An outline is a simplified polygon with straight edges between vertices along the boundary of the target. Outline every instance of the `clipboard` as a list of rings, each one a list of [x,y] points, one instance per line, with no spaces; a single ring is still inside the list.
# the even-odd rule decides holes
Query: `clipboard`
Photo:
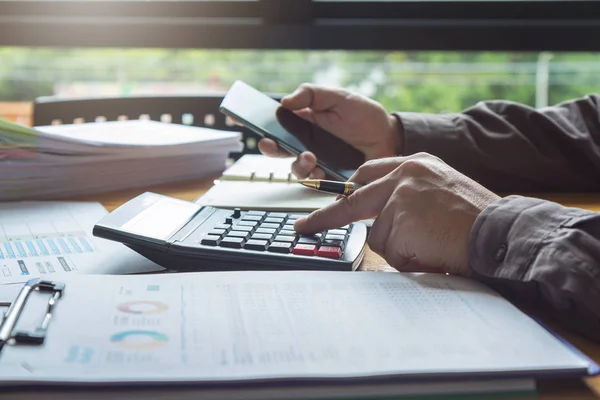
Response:
[[[512,328],[503,329],[503,334],[515,332],[518,337],[520,330],[536,332],[529,340],[551,343],[543,329],[484,286],[457,277],[420,275],[330,272],[251,272],[188,273],[153,275],[62,275],[60,280],[32,279],[22,286],[0,321],[0,389],[55,387],[82,387],[121,390],[125,387],[146,387],[149,399],[153,388],[167,385],[173,389],[193,386],[196,395],[212,392],[222,394],[225,400],[243,392],[246,398],[258,399],[278,392],[292,398],[304,398],[319,394],[323,398],[356,397],[400,396],[404,393],[419,394],[438,390],[440,395],[457,394],[471,390],[477,393],[529,391],[535,388],[535,379],[560,378],[581,378],[598,372],[597,365],[581,354],[574,354],[573,349],[560,349],[564,344],[553,343],[557,357],[528,371],[511,368],[505,371],[480,369],[449,371],[444,368],[442,358],[428,362],[429,374],[415,369],[402,372],[394,367],[385,372],[375,366],[357,364],[355,369],[347,370],[348,364],[340,358],[335,375],[318,364],[307,370],[304,366],[285,372],[276,365],[256,370],[249,366],[243,374],[226,370],[218,363],[203,366],[195,363],[200,353],[186,354],[192,364],[178,365],[161,362],[160,355],[170,356],[182,348],[182,338],[202,337],[210,340],[206,348],[235,355],[245,340],[254,340],[253,331],[271,332],[268,324],[264,326],[253,319],[246,302],[267,295],[262,303],[269,311],[260,311],[261,316],[276,313],[278,306],[270,297],[292,290],[279,300],[293,304],[303,297],[303,286],[317,289],[309,298],[322,298],[326,304],[357,296],[368,304],[362,308],[346,301],[330,305],[347,318],[332,322],[328,328],[318,323],[312,327],[318,331],[312,340],[323,338],[323,343],[339,347],[338,352],[349,354],[337,337],[338,328],[345,332],[348,319],[363,320],[372,314],[369,305],[379,304],[386,296],[386,289],[395,287],[399,290],[395,295],[414,299],[416,294],[433,290],[423,305],[425,311],[428,301],[435,301],[442,307],[448,307],[448,301],[437,288],[447,287],[450,291],[460,291],[456,301],[467,301],[475,308],[472,321],[500,307],[496,322],[517,320]],[[128,340],[119,327],[112,330],[106,327],[108,321],[120,322],[122,317],[154,320],[163,318],[150,342],[128,343],[137,347],[130,352],[139,356],[159,349],[159,357],[142,368],[115,369],[111,364],[81,371],[90,365],[64,364],[66,352],[51,356],[49,351],[61,346],[61,339],[67,338],[69,343],[75,342],[123,351]],[[235,315],[243,315],[247,326],[238,332],[250,333],[241,343],[217,329],[208,334],[207,329]],[[305,310],[296,312],[289,308],[288,321],[304,328],[313,322],[305,319]],[[348,342],[376,355],[380,341]],[[381,315],[379,329],[389,335],[394,325],[384,326],[394,315]],[[35,328],[28,330],[16,329],[22,316]],[[317,322],[328,312],[316,306],[311,308]],[[34,372],[23,369],[12,374],[15,367],[30,361]],[[292,346],[300,337],[284,335],[280,337]],[[148,300],[145,309],[134,309],[141,298]],[[264,342],[258,351],[265,351],[278,343]],[[221,304],[220,313],[211,312],[210,304]],[[326,287],[331,284],[346,291],[334,293]],[[178,325],[185,320],[193,330],[186,331]],[[230,307],[224,307],[236,296],[240,300]],[[529,337],[526,333],[522,338],[508,338],[516,343]],[[49,375],[39,375],[37,362]],[[429,343],[428,339],[414,336],[419,343]],[[106,360],[106,355],[96,351],[99,360]],[[406,361],[395,357],[398,366]],[[371,287],[383,287],[369,294]],[[34,307],[24,309],[31,300]],[[367,329],[371,324],[364,323],[362,327]]]
[[[6,344],[19,344],[40,345],[44,343],[47,331],[52,317],[52,313],[63,293],[65,288],[65,284],[39,278],[35,278],[26,282],[13,302],[0,302],[0,307],[8,307],[6,313],[0,314],[0,352]],[[27,303],[28,297],[36,293],[48,295],[47,306],[40,324],[32,331],[20,331],[16,330],[17,323]]]

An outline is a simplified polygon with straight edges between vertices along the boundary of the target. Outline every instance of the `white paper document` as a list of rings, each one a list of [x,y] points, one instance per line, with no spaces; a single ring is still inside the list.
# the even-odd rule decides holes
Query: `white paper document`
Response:
[[[240,133],[184,125],[141,120],[121,121],[45,126],[29,128],[0,120],[0,201],[39,200],[63,199],[77,195],[104,192],[136,187],[209,178],[218,176],[225,170],[230,154],[243,150]]]
[[[100,204],[92,202],[10,202],[0,204],[0,284],[22,282],[35,277],[76,272],[91,273],[125,273],[158,271],[163,269],[121,244],[92,236],[92,229],[95,223],[109,213]]]
[[[588,363],[504,299],[480,285],[464,279],[442,275],[426,275],[374,272],[263,272],[253,271],[129,276],[66,275],[64,297],[58,301],[44,346],[4,346],[0,360],[0,381],[123,382],[215,381],[302,378],[349,378],[397,375],[416,376],[458,375],[550,372],[554,374],[586,371]],[[44,312],[47,298],[35,293],[28,304],[28,311],[19,322],[21,329],[35,328]]]

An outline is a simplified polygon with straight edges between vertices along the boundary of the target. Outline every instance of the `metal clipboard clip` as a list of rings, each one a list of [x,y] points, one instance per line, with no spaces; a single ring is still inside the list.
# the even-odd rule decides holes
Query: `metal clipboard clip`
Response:
[[[9,342],[16,344],[28,344],[39,345],[43,344],[52,314],[53,310],[63,293],[65,288],[65,284],[36,278],[28,281],[22,288],[14,301],[0,320],[0,348]],[[20,331],[14,332],[18,320],[27,302],[29,295],[35,291],[50,294],[43,319],[40,325],[32,332]]]

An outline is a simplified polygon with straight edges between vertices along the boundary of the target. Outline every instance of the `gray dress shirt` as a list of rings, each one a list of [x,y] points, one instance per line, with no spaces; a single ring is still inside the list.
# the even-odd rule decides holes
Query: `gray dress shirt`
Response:
[[[453,167],[497,193],[572,192],[600,192],[600,95],[590,95],[550,107],[535,109],[521,104],[504,101],[482,102],[460,113],[445,114],[396,113],[405,131],[401,154],[407,155],[419,152],[427,152],[436,155]],[[533,197],[508,195],[486,209],[477,219],[471,233],[469,248],[469,261],[473,275],[515,301],[541,305],[564,324],[594,340],[600,341],[600,214],[581,209],[571,208]]]

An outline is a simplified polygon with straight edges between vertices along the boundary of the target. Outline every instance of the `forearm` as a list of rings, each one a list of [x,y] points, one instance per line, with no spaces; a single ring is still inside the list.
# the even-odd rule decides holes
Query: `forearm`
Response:
[[[456,169],[494,191],[502,192],[565,191],[600,191],[600,96],[590,96],[538,110],[520,104],[503,101],[482,102],[460,113],[442,114],[397,113],[403,133],[402,154],[406,155],[418,152],[426,152],[437,156]]]
[[[478,217],[471,233],[469,248],[469,264],[474,277],[501,289],[506,289],[521,299],[525,298],[531,303],[539,303],[565,324],[594,340],[600,341],[600,214],[580,209],[564,207],[558,204],[542,200],[517,196],[509,196],[490,206]]]

